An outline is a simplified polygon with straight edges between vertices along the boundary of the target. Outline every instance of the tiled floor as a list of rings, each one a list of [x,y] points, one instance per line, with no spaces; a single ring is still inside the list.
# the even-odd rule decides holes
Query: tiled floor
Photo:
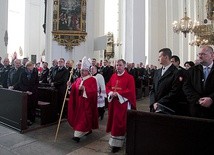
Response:
[[[108,144],[109,135],[105,131],[107,120],[107,111],[104,118],[100,123],[98,130],[94,130],[92,134],[87,137],[85,137],[78,143],[72,142],[73,131],[68,124],[66,120],[62,121],[58,135],[57,141],[54,143],[55,131],[56,133],[57,124],[52,125],[48,127],[38,129],[21,134],[18,132],[2,125],[0,125],[0,155],[67,155],[65,154],[74,155],[100,155],[111,154],[110,148]],[[138,110],[148,111],[148,98],[144,98],[144,99],[137,102]],[[125,148],[124,148],[117,153],[115,153],[120,155],[125,154]]]

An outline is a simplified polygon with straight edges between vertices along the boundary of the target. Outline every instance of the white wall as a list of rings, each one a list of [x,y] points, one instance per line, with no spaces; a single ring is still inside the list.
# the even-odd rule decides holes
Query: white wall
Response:
[[[185,16],[184,15],[185,0],[161,0],[163,1],[157,0],[148,0],[149,6],[148,4],[149,9],[148,16],[149,14],[148,31],[148,60],[149,64],[153,64],[159,66],[158,59],[158,51],[162,48],[167,47],[171,49],[173,53],[174,54],[179,56],[181,60],[181,66],[186,61],[190,60],[194,61],[196,57],[196,52],[199,48],[195,46],[190,46],[189,44],[194,38],[193,34],[187,34],[187,37],[185,38],[183,33],[177,34],[173,32],[172,25],[173,21],[176,20],[178,21]],[[196,18],[196,13],[197,1],[187,1],[187,15],[194,21]],[[204,19],[204,15],[201,10],[204,10],[205,5],[204,7],[205,2],[200,2],[200,14],[203,14],[203,17],[201,17],[201,20]]]
[[[139,1],[127,0],[125,1],[120,4],[124,7],[125,13],[121,15],[126,17],[120,17],[123,18],[124,27],[121,30],[123,34],[122,47],[123,58],[128,62],[133,62],[137,64],[137,63],[144,62],[144,64],[146,59],[145,54],[145,8],[145,1]]]
[[[25,0],[25,8],[26,6],[25,13],[25,36],[25,44],[24,49],[25,53],[25,57],[27,57],[31,58],[31,55],[36,55],[37,57],[37,62],[40,62],[43,50],[45,50],[45,34],[43,30],[44,30],[42,26],[44,23],[44,15],[45,7],[44,0]]]
[[[0,29],[0,55],[2,58],[3,60],[7,55],[7,47],[5,45],[4,38],[6,29],[7,31],[8,29],[8,23],[7,25],[8,21],[8,0],[0,0],[0,22],[1,20]]]

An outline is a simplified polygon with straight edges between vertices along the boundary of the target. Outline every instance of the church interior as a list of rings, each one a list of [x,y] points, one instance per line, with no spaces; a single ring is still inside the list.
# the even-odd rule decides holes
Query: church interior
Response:
[[[196,58],[196,53],[200,44],[199,36],[201,37],[200,32],[202,28],[193,31],[193,28],[197,23],[203,25],[209,25],[213,23],[212,18],[207,16],[213,12],[207,12],[206,1],[196,0],[184,0],[178,1],[168,0],[160,1],[156,0],[134,1],[110,0],[101,1],[97,0],[92,1],[88,0],[85,5],[85,18],[81,18],[85,24],[84,33],[75,30],[73,35],[77,37],[76,44],[71,44],[67,39],[62,35],[57,34],[70,32],[66,30],[61,31],[54,20],[59,21],[60,15],[56,14],[56,19],[53,19],[54,15],[54,9],[57,8],[53,1],[41,0],[40,1],[34,0],[27,1],[23,0],[19,1],[13,0],[1,0],[1,26],[0,33],[2,37],[0,44],[2,58],[7,57],[11,60],[15,51],[19,59],[26,57],[36,62],[45,61],[50,64],[53,59],[64,58],[74,60],[75,64],[85,56],[92,58],[96,58],[99,62],[107,58],[113,61],[122,58],[129,62],[134,62],[138,65],[141,61],[146,65],[158,65],[157,56],[158,58],[158,51],[162,48],[167,47],[172,50],[174,55],[178,55],[181,59],[182,65],[187,61],[194,61]],[[173,21],[180,22],[185,15],[185,11],[189,19],[182,29],[173,30]],[[107,36],[113,35],[113,42],[107,44]],[[63,37],[57,41],[57,35]],[[64,41],[64,47],[62,44]],[[66,46],[70,48],[65,48]]]
[[[22,60],[27,59],[40,66],[45,62],[50,69],[54,62],[62,59],[66,62],[71,62],[73,68],[77,68],[83,57],[94,59],[101,68],[106,60],[115,66],[118,59],[124,59],[128,64],[132,64],[135,68],[145,67],[158,69],[162,67],[158,61],[160,49],[167,48],[171,49],[172,53],[180,58],[180,66],[185,67],[186,62],[197,62],[197,55],[201,45],[209,45],[213,48],[214,42],[214,0],[0,0],[0,55],[1,61],[8,57],[9,62],[14,62],[15,58]],[[36,112],[40,116],[32,126],[27,123],[27,115],[21,111],[27,111],[27,94],[9,90],[0,87],[0,131],[0,154],[5,155],[9,155],[20,154],[24,155],[33,154],[73,155],[77,154],[82,155],[87,154],[96,155],[112,154],[108,144],[108,140],[110,136],[105,130],[108,117],[107,111],[103,120],[99,120],[99,129],[94,131],[92,135],[86,136],[78,143],[74,143],[72,140],[73,131],[64,117],[62,113],[54,111],[55,103],[59,95],[64,96],[57,91],[49,87],[45,88],[39,88],[38,96],[40,100],[39,107]],[[193,154],[200,150],[199,154],[203,154],[203,148],[205,148],[205,144],[212,143],[213,133],[209,132],[214,128],[214,122],[208,119],[190,118],[175,116],[169,118],[161,115],[157,116],[149,113],[149,92],[151,88],[151,81],[148,80],[146,85],[136,89],[137,102],[137,110],[144,113],[128,113],[127,131],[133,134],[127,134],[127,140],[124,147],[117,154],[184,154]],[[159,125],[158,121],[162,121],[161,128],[150,131],[151,128],[156,128],[157,126],[152,126],[152,121]],[[207,141],[197,149],[194,147],[199,146],[199,142],[193,143],[199,139]],[[144,138],[144,132],[154,136],[147,137],[140,143],[140,138]],[[212,154],[210,147],[206,147],[205,153]],[[186,150],[180,143],[196,150]],[[68,103],[67,90],[64,99],[64,103]],[[160,138],[154,143],[151,139]],[[154,145],[153,150],[150,150],[150,145]],[[58,133],[57,125],[61,125]],[[175,137],[171,131],[176,131]],[[173,136],[178,140],[173,142]],[[146,126],[149,121],[151,126]],[[203,133],[198,135],[198,131]],[[13,112],[7,109],[13,109]]]

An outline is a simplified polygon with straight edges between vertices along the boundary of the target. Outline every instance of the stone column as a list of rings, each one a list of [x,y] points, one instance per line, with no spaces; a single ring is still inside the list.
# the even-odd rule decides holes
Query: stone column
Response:
[[[140,62],[146,63],[145,62],[146,59],[145,54],[145,6],[145,1],[140,1],[126,0],[124,5],[123,2],[122,5],[124,6],[125,14],[122,15],[126,17],[122,20],[126,21],[124,22],[124,26],[122,29],[124,36],[122,36],[122,48],[123,52],[122,53],[122,57],[128,62],[135,62],[136,64]]]
[[[8,0],[0,0],[0,23],[1,21],[0,28],[0,56],[2,57],[2,61],[6,56],[7,58],[7,44],[5,44],[5,40],[7,42],[9,38],[6,37],[5,39],[5,33],[8,29]]]

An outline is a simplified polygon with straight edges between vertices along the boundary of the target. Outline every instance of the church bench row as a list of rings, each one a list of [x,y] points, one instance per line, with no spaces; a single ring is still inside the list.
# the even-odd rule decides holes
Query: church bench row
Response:
[[[214,154],[213,143],[214,145],[214,120],[205,119],[188,117],[181,116],[177,116],[158,114],[145,112],[135,111],[128,111],[127,122],[127,134],[126,151],[128,155],[132,155],[149,154],[153,155],[157,154],[162,155],[189,155],[198,154],[202,155],[209,154]]]
[[[0,123],[19,131],[22,133],[26,131],[28,129],[27,122],[27,93],[19,91],[6,89],[4,88],[0,88]],[[57,120],[57,111],[56,107],[57,97],[57,92],[55,89],[47,88],[38,88],[38,98],[39,102],[38,107],[40,111],[40,118],[41,120],[39,124],[44,125],[56,122]],[[49,103],[47,104],[40,104],[41,100],[43,102]]]

